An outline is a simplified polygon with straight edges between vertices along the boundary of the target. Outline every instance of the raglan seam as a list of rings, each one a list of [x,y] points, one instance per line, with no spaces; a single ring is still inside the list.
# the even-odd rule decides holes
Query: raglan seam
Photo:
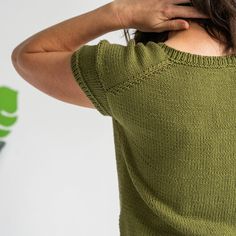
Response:
[[[165,60],[156,65],[153,65],[147,68],[143,71],[142,71],[137,74],[132,76],[132,79],[129,79],[125,81],[106,90],[107,92],[108,93],[112,95],[117,95],[126,90],[131,88],[136,85],[138,85],[143,82],[149,79],[151,74],[161,74],[161,72],[163,72],[171,66],[174,64],[171,61],[167,60]]]

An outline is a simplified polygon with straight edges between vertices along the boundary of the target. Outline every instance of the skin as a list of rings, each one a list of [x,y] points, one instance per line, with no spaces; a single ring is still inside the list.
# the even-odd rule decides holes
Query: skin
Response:
[[[162,32],[168,30],[179,30],[188,29],[189,25],[188,22],[180,19],[174,20],[170,19],[175,17],[200,18],[207,18],[192,7],[178,6],[174,4],[189,2],[189,0],[116,0],[91,11],[64,21],[43,30],[28,38],[18,45],[13,51],[11,57],[14,68],[22,78],[37,89],[48,95],[64,102],[84,107],[95,108],[89,99],[78,85],[73,76],[70,63],[73,52],[90,41],[100,36],[109,32],[125,28],[134,28],[146,31]]]
[[[195,22],[190,21],[189,24],[190,25],[188,30],[172,31],[169,33],[168,38],[165,42],[166,45],[181,51],[204,56],[221,56],[230,55],[231,53],[226,54],[224,53],[224,49],[227,45],[223,45],[218,41],[209,36],[205,29]],[[201,40],[198,39],[201,38]]]
[[[190,0],[140,0],[116,0],[112,2],[117,8],[117,14],[121,24],[125,28],[134,28],[144,32],[161,32],[169,30],[179,30],[188,29],[189,25],[188,21],[183,19],[171,19],[174,18],[193,18],[195,14],[195,18],[210,18],[203,14],[198,12],[194,7],[186,6],[179,6],[176,4],[186,3],[190,3]]]

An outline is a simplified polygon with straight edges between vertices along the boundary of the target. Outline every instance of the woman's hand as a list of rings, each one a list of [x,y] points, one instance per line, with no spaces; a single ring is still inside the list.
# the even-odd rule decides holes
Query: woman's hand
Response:
[[[114,0],[112,3],[114,6],[117,18],[117,19],[124,28],[132,28],[137,29],[143,32],[160,32],[172,30],[183,30],[188,28],[189,24],[187,20],[182,19],[178,19],[170,20],[173,18],[209,18],[209,17],[197,11],[194,7],[190,6],[179,6],[176,4],[186,3],[190,3],[190,0]]]

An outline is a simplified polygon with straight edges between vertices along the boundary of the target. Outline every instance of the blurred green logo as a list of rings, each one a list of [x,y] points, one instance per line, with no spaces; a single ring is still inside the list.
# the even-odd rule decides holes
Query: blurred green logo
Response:
[[[7,87],[2,87],[4,86],[0,87],[0,153],[5,144],[4,139],[4,138],[9,135],[11,131],[10,128],[13,124],[15,124],[17,120],[17,116],[15,114],[17,110],[17,99],[18,95],[17,91],[14,90]]]

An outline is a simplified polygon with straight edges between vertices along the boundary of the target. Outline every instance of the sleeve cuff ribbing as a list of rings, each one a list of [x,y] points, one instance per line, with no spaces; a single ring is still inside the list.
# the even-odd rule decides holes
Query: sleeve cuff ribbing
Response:
[[[94,105],[99,112],[103,115],[107,116],[111,116],[109,106],[106,95],[106,91],[98,74],[97,70],[103,68],[98,68],[98,64],[99,64],[98,60],[99,48],[102,44],[100,43],[96,45],[84,45],[77,50],[72,54],[71,61],[71,66],[74,77],[77,82],[81,88]]]

